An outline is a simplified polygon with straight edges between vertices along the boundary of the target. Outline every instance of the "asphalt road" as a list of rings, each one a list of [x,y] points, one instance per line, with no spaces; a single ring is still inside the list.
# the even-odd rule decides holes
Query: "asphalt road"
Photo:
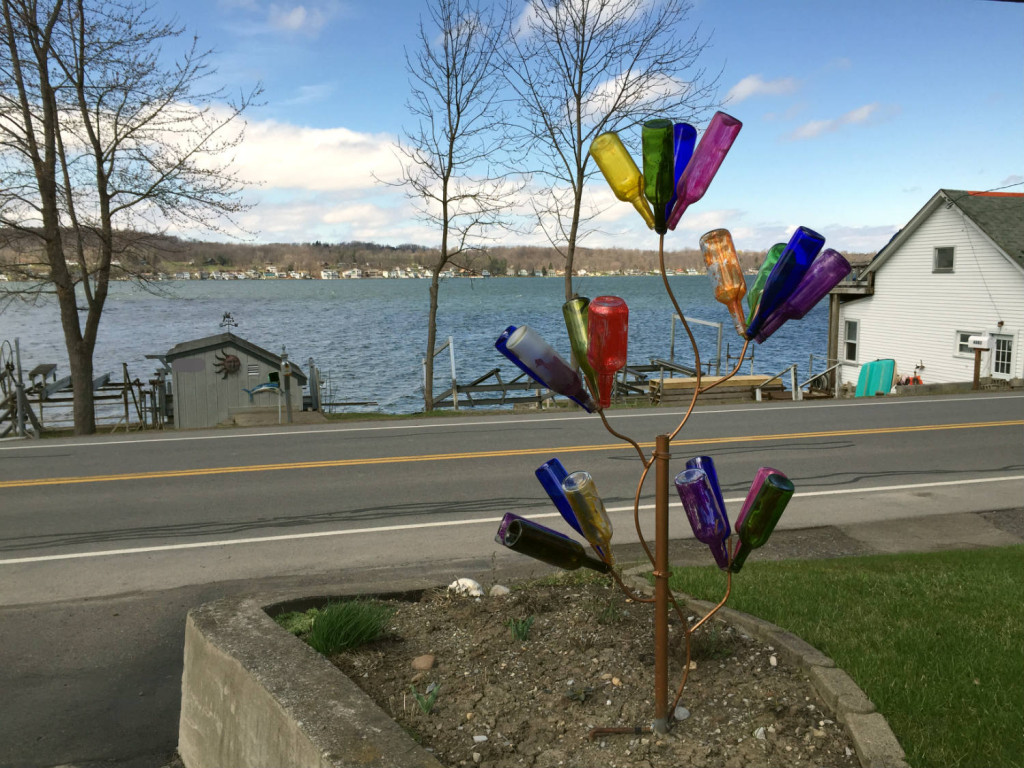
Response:
[[[558,412],[533,415],[357,423],[307,427],[173,433],[0,444],[0,761],[0,765],[161,765],[175,744],[184,614],[190,606],[225,595],[270,590],[389,589],[517,565],[519,558],[496,547],[492,534],[501,515],[509,510],[544,520],[555,515],[532,471],[555,455],[571,470],[589,469],[611,511],[617,540],[633,541],[632,502],[641,468],[635,449],[609,435],[596,417]],[[779,527],[794,529],[1020,506],[1024,481],[1024,396],[1013,394],[700,408],[673,444],[673,472],[691,455],[712,454],[734,515],[756,468],[767,463],[789,474],[798,490]],[[657,409],[612,413],[611,425],[650,452],[655,434],[673,431],[681,412]],[[653,476],[641,494],[641,520],[649,524],[654,497]],[[673,536],[687,537],[689,528],[674,514]]]

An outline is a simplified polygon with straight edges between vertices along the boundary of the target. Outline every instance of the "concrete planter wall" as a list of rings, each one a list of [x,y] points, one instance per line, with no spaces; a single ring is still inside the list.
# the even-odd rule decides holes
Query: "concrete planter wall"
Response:
[[[440,764],[323,656],[279,627],[256,599],[225,599],[191,610],[187,617],[178,752],[187,768],[256,768],[263,766],[306,768],[442,768]]]

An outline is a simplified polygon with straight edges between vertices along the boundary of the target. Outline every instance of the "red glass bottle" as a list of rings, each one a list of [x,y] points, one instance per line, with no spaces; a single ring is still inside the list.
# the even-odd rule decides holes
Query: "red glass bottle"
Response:
[[[626,365],[628,338],[628,308],[623,299],[613,296],[601,296],[592,300],[588,308],[588,331],[589,341],[587,355],[589,363],[597,374],[600,408],[610,407],[615,373]]]

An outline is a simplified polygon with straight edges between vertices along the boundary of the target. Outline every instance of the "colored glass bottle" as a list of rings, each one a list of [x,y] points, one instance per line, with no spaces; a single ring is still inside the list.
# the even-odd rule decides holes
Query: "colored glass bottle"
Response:
[[[499,529],[498,539],[503,545],[515,551],[554,566],[569,570],[585,567],[604,573],[610,570],[609,564],[588,555],[580,543],[558,532],[530,520],[509,513],[504,517]]]
[[[592,477],[588,472],[578,471],[569,474],[563,482],[563,488],[585,536],[593,548],[600,553],[606,562],[613,563],[610,545],[612,534],[612,527],[604,504],[599,495]]]
[[[563,304],[562,310],[573,354],[574,361],[581,369],[592,394],[596,397],[598,391],[596,373],[588,360],[587,353],[589,343],[588,330],[588,310],[590,299],[578,296]]]
[[[628,307],[621,298],[613,296],[601,296],[592,300],[588,308],[588,360],[597,376],[599,404],[603,408],[610,406],[615,373],[626,364],[628,341]]]
[[[727,538],[730,534],[729,523],[726,504],[722,493],[716,468],[712,457],[708,456],[697,456],[686,461],[686,468],[691,469],[700,469],[704,471],[707,476],[708,482],[722,511],[725,515],[726,533]]]
[[[707,273],[713,284],[716,299],[727,307],[739,335],[744,337],[746,327],[742,299],[746,292],[746,284],[730,233],[724,229],[717,229],[704,234],[700,239],[700,245],[707,269]]]
[[[693,154],[697,132],[693,125],[680,122],[673,125],[673,166],[674,170],[673,177],[673,192],[665,211],[666,219],[671,213],[677,199],[677,190],[680,179]]]
[[[557,458],[553,458],[543,464],[535,471],[535,475],[563,518],[574,529],[583,536],[583,531],[567,498],[562,484],[568,473]]]
[[[814,261],[790,296],[766,319],[755,338],[758,343],[762,343],[787,321],[801,319],[851,271],[851,265],[841,254],[832,249],[826,249]]]
[[[618,199],[625,202],[630,202],[643,218],[648,227],[653,229],[655,225],[654,217],[649,204],[643,195],[644,177],[616,133],[609,132],[600,135],[592,141],[589,152],[601,170],[607,182]]]
[[[736,522],[736,529],[738,530],[740,525],[743,521],[748,513],[751,506],[762,486],[766,477],[772,474],[783,474],[778,470],[767,466],[763,466],[758,469],[749,489]]]
[[[764,322],[793,292],[823,246],[825,240],[823,236],[808,228],[801,226],[794,233],[766,281],[753,317],[747,327],[746,338],[755,338]]]
[[[496,349],[539,383],[555,392],[571,399],[589,412],[596,410],[596,406],[584,387],[582,380],[576,371],[538,334],[528,326],[524,325],[519,327],[510,326],[504,331],[495,344]]]
[[[764,259],[752,284],[748,289],[746,298],[748,306],[747,325],[752,321],[757,308],[757,304],[763,291],[764,286],[775,265],[786,248],[786,243],[777,243],[770,248]]]
[[[654,230],[660,235],[666,234],[667,228],[665,210],[674,193],[673,138],[673,123],[666,119],[654,119],[644,123],[642,130],[642,153],[645,196],[652,206],[655,223]]]
[[[737,524],[737,532],[741,543],[729,569],[735,573],[740,571],[746,559],[753,550],[762,546],[766,543],[785,509],[795,490],[793,483],[781,473],[766,475],[742,522]]]
[[[742,126],[740,121],[722,112],[716,112],[698,144],[691,159],[677,185],[677,200],[667,222],[668,229],[674,230],[686,209],[695,202],[702,198],[732,145]]]
[[[730,534],[728,519],[712,488],[705,470],[700,468],[688,468],[677,474],[674,481],[682,504],[696,539],[709,547],[719,567],[723,570],[729,568],[729,556],[726,542]]]

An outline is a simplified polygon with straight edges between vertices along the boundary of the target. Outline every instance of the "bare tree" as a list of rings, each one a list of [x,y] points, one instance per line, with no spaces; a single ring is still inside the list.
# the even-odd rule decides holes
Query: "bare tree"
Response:
[[[112,272],[139,275],[152,234],[175,224],[216,229],[229,216],[247,208],[237,197],[242,185],[222,158],[242,139],[239,117],[259,92],[256,88],[231,104],[221,91],[204,88],[213,71],[210,52],[200,49],[194,37],[179,60],[169,65],[161,48],[183,36],[182,28],[153,20],[150,6],[130,0],[0,0],[0,171],[0,225],[10,237],[8,250],[23,264],[36,260],[28,292],[57,294],[72,380],[75,433],[95,432],[92,382],[94,349]],[[19,250],[42,256],[20,257]]]
[[[430,0],[428,25],[420,22],[417,51],[405,55],[412,90],[407,106],[417,124],[404,132],[398,148],[403,170],[398,183],[415,202],[420,218],[439,231],[440,247],[430,264],[431,273],[430,300],[424,378],[424,400],[427,411],[433,407],[433,364],[437,330],[439,279],[447,264],[468,269],[469,260],[498,229],[504,228],[520,187],[506,178],[494,164],[497,130],[504,122],[495,107],[499,80],[497,48],[507,22],[471,0]]]
[[[693,122],[712,106],[718,78],[708,78],[698,61],[708,42],[696,29],[687,37],[681,36],[691,6],[687,0],[529,0],[511,31],[503,69],[518,104],[520,137],[535,165],[529,170],[546,184],[532,198],[537,224],[566,261],[565,292],[567,299],[573,296],[572,280],[576,248],[587,232],[585,224],[594,213],[583,208],[584,185],[595,169],[587,155],[591,141],[603,132],[627,130],[656,116]]]

